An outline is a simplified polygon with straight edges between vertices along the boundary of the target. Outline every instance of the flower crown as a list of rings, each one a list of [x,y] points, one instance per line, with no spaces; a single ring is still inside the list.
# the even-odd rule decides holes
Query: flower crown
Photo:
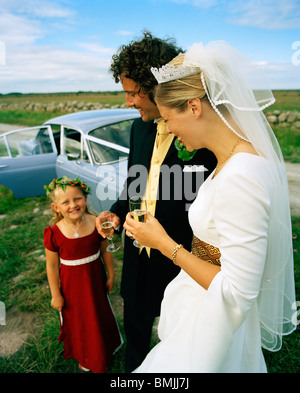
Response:
[[[44,187],[46,191],[47,196],[49,196],[53,190],[60,187],[65,193],[66,186],[71,186],[80,188],[84,195],[88,195],[90,192],[90,187],[86,184],[82,182],[79,178],[77,178],[73,180],[67,177],[68,176],[63,176],[63,177],[55,179],[52,180],[49,184],[50,185],[44,185]]]

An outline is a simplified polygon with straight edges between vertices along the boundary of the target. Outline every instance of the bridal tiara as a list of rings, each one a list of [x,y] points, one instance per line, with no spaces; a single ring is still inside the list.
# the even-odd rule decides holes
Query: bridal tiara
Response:
[[[197,74],[201,72],[200,68],[196,66],[183,66],[183,65],[176,67],[173,65],[166,64],[161,67],[162,68],[151,67],[151,71],[158,83],[158,84],[163,83],[165,83],[174,80],[181,79],[185,77]]]

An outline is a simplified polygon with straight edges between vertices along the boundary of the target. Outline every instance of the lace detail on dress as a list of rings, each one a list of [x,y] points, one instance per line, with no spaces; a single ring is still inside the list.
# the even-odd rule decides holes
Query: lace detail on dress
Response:
[[[76,266],[81,265],[92,262],[93,261],[97,259],[100,255],[100,249],[97,253],[91,256],[85,258],[74,260],[65,260],[61,258],[60,259],[61,263],[68,266]]]
[[[215,265],[221,266],[220,260],[221,254],[219,249],[209,244],[204,242],[199,239],[194,235],[193,237],[192,246],[192,254],[199,258],[200,258],[205,261]]]

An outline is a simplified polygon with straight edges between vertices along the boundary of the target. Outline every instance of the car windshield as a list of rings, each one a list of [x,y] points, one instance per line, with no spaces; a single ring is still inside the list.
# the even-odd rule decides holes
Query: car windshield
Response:
[[[130,132],[133,119],[129,119],[131,120],[126,120],[112,124],[101,127],[89,132],[89,135],[97,138],[106,140],[107,141],[124,147],[129,148],[130,140]]]
[[[101,142],[97,143],[93,141],[88,141],[93,158],[96,164],[102,164],[114,162],[128,157],[128,154],[126,153],[101,144]]]
[[[135,119],[130,119],[103,126],[89,132],[89,136],[109,142],[122,147],[128,149],[130,144],[130,133],[132,124]],[[96,164],[101,164],[113,162],[123,159],[128,158],[128,153],[117,149],[113,148],[113,146],[108,146],[101,144],[101,141],[98,142],[89,140],[88,142],[90,146],[91,152],[94,160]]]

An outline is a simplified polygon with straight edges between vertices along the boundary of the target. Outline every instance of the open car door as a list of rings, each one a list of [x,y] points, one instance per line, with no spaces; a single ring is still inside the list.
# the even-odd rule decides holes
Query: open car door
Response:
[[[57,150],[51,126],[42,126],[10,131],[0,135],[0,183],[12,190],[16,198],[22,198],[43,195],[45,194],[44,185],[49,183],[52,179],[56,177],[56,167]]]

